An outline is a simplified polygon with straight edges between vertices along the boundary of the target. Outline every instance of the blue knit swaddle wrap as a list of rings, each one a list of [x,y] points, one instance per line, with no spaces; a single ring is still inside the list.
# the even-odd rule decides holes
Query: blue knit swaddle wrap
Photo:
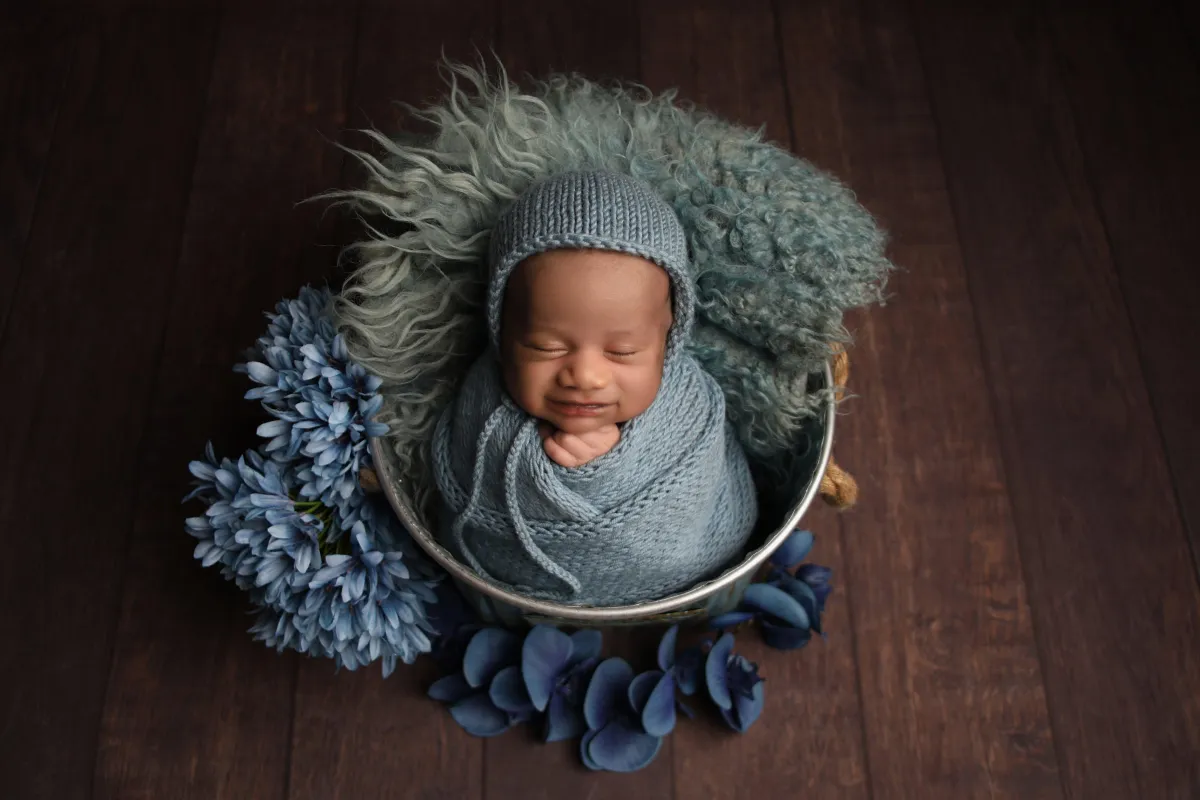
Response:
[[[443,504],[440,539],[457,557],[482,576],[529,596],[566,603],[608,606],[649,600],[684,589],[715,573],[740,554],[757,518],[757,499],[747,462],[726,415],[721,387],[685,350],[693,316],[694,296],[687,265],[686,240],[675,213],[647,186],[627,176],[603,171],[561,174],[534,185],[514,203],[493,232],[488,310],[492,346],[471,368],[455,400],[439,420],[432,445],[435,476]],[[578,468],[561,467],[545,454],[536,419],[517,406],[505,390],[498,355],[501,305],[508,276],[519,262],[538,252],[564,247],[593,248],[634,253],[660,264],[671,277],[674,313],[659,390],[649,409],[621,426],[620,440],[609,452]]]

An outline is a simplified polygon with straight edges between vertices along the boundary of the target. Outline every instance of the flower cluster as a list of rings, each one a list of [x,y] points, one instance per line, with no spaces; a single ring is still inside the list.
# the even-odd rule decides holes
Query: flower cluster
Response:
[[[773,568],[766,581],[752,584],[747,588],[737,609],[710,619],[710,626],[717,629],[734,628],[751,622],[758,623],[765,644],[775,649],[788,650],[804,647],[810,640],[813,632],[821,633],[821,616],[831,590],[831,570],[823,566],[799,563],[808,555],[815,540],[809,531],[795,531],[771,557]]]
[[[299,463],[300,497],[337,509],[349,527],[355,520],[359,470],[369,458],[368,437],[386,433],[387,427],[371,420],[383,404],[378,390],[383,381],[350,360],[343,337],[335,331],[327,311],[330,301],[329,291],[303,287],[297,299],[281,301],[269,318],[268,330],[247,354],[248,362],[234,366],[259,385],[247,390],[246,399],[258,400],[275,419],[260,426],[257,433],[268,440],[264,451],[281,460]]]
[[[714,643],[710,638],[677,654],[678,625],[667,630],[658,647],[658,668],[639,673],[623,658],[600,659],[602,640],[599,631],[584,628],[569,635],[548,625],[537,625],[523,636],[504,628],[472,626],[457,670],[436,681],[429,689],[430,697],[448,704],[452,717],[471,735],[494,737],[523,722],[540,723],[544,740],[549,742],[580,737],[580,758],[590,769],[623,772],[637,771],[654,761],[664,738],[675,728],[677,708],[689,716],[693,713],[677,694],[694,695],[702,688],[732,728],[744,732],[760,715],[764,698],[763,684],[755,665],[733,652],[734,636],[727,633]]]
[[[190,462],[195,488],[184,500],[198,499],[206,505],[205,514],[187,519],[187,531],[199,540],[194,553],[204,566],[219,566],[223,575],[249,594],[259,613],[251,632],[270,646],[333,658],[350,670],[380,659],[386,676],[399,660],[409,663],[431,649],[430,634],[436,632],[427,610],[436,600],[437,574],[381,499],[369,497],[358,484],[359,471],[369,463],[368,437],[387,430],[370,419],[379,408],[378,381],[347,359],[344,344],[325,315],[329,292],[304,288],[298,299],[281,302],[270,318],[268,334],[259,339],[248,363],[236,367],[259,385],[247,392],[276,417],[257,431],[269,441],[236,460],[217,459],[210,443],[204,459]]]

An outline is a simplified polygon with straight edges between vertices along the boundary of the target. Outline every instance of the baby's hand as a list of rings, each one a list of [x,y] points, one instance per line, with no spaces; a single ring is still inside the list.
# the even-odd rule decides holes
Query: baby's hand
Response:
[[[619,441],[620,433],[616,424],[606,425],[594,431],[582,434],[570,434],[554,428],[544,421],[539,427],[545,451],[550,458],[561,466],[572,468],[581,466],[611,450]]]

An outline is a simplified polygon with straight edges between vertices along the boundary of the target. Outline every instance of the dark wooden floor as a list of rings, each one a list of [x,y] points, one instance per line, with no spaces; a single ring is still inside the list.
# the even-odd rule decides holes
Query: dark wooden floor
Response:
[[[378,4],[346,2],[283,6],[25,8],[0,18],[0,373],[5,383],[0,430],[0,795],[6,798],[678,798],[1200,798],[1200,602],[1196,558],[1200,511],[1200,303],[1200,14],[1187,2],[1108,8],[1014,2],[977,13],[951,1],[528,2],[505,0]],[[335,674],[330,664],[277,655],[249,640],[246,610],[234,589],[195,564],[182,525],[186,464],[211,436],[224,453],[241,452],[258,415],[230,366],[264,326],[260,312],[307,282],[330,276],[347,224],[297,200],[357,178],[333,141],[370,122],[391,130],[403,119],[390,100],[431,100],[442,88],[433,63],[442,49],[460,59],[492,46],[514,73],[563,67],[670,88],[750,125],[846,179],[893,233],[894,301],[854,322],[853,401],[839,428],[837,457],[861,479],[864,502],[851,514],[814,513],[818,560],[835,566],[841,588],[828,619],[829,640],[796,656],[753,650],[770,682],[766,716],[743,738],[700,724],[681,725],[653,766],[634,776],[588,774],[567,745],[539,747],[517,733],[486,742],[468,737],[423,692],[429,668]]]

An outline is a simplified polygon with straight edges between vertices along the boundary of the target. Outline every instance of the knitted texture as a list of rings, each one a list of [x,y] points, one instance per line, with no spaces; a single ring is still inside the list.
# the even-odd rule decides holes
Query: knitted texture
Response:
[[[440,419],[432,451],[437,483],[445,505],[441,528],[443,542],[477,572],[529,595],[570,603],[608,605],[648,600],[695,583],[739,553],[757,518],[757,500],[749,468],[734,432],[727,425],[722,389],[686,351],[695,303],[683,229],[672,209],[647,184],[622,174],[595,170],[567,172],[534,183],[501,217],[491,238],[487,317],[493,346],[470,370],[457,402]],[[649,409],[622,425],[620,442],[603,456],[575,470],[556,465],[543,450],[537,420],[517,407],[503,387],[497,358],[505,288],[514,267],[533,254],[563,247],[615,250],[640,255],[662,266],[670,278],[674,306],[660,387]]]
[[[684,344],[691,331],[695,302],[684,230],[672,208],[645,183],[627,175],[606,171],[570,171],[543,179],[529,188],[502,216],[492,234],[489,255],[490,273],[486,315],[493,344],[498,345],[505,285],[513,267],[534,254],[557,248],[591,248],[618,251],[640,256],[661,265],[671,278],[674,318],[667,346],[668,357]]]
[[[536,181],[568,170],[603,169],[636,176],[674,208],[687,237],[697,290],[696,320],[689,350],[723,387],[729,417],[753,465],[769,471],[788,461],[813,414],[833,399],[828,392],[809,392],[808,378],[848,336],[841,323],[844,311],[880,300],[890,265],[884,254],[885,235],[845,186],[809,163],[762,139],[761,131],[736,125],[677,99],[674,89],[656,95],[638,83],[598,83],[577,75],[555,75],[521,90],[504,75],[446,61],[447,96],[422,111],[405,105],[429,132],[392,135],[367,131],[381,154],[350,151],[368,170],[365,186],[325,196],[350,204],[368,223],[369,236],[347,250],[356,270],[335,303],[336,318],[353,358],[384,379],[380,420],[390,426],[388,437],[401,488],[428,518],[437,507],[430,450],[435,425],[474,360],[487,346],[487,258],[491,231],[506,208]]]
[[[745,457],[726,419],[722,390],[686,352],[667,360],[660,389],[649,409],[623,425],[620,440],[609,452],[579,468],[568,469],[552,462],[543,450],[536,420],[515,406],[504,390],[499,365],[490,350],[473,365],[456,400],[438,422],[432,450],[437,484],[444,505],[440,537],[455,556],[483,576],[528,596],[564,603],[609,606],[653,599],[688,587],[717,572],[740,554],[758,516],[755,489]]]

